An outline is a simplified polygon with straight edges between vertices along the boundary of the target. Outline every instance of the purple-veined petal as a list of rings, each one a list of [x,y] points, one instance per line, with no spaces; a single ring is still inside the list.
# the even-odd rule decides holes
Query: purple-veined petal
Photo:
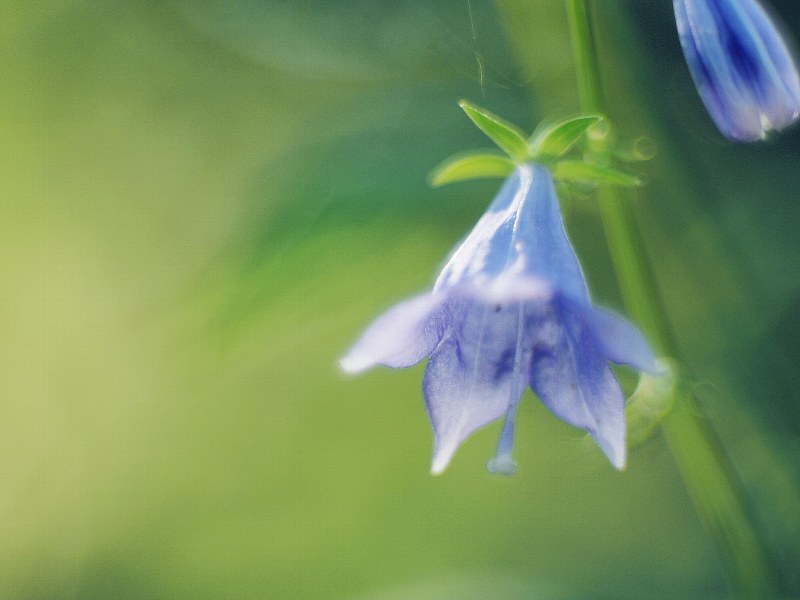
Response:
[[[437,311],[444,299],[442,295],[426,294],[412,298],[393,307],[374,321],[350,350],[340,361],[340,365],[344,371],[351,373],[360,372],[378,364],[395,368],[409,367],[419,362],[431,353],[441,338],[444,325]]]
[[[577,310],[592,333],[599,352],[607,359],[617,364],[628,365],[638,370],[655,374],[660,372],[651,348],[641,332],[631,323],[614,313],[592,306],[587,306]]]
[[[486,304],[506,306],[514,303],[525,302],[543,303],[549,301],[554,296],[554,291],[549,283],[541,279],[524,275],[520,276],[513,268],[493,278],[476,278],[467,284],[452,288],[462,294],[466,294]]]
[[[447,466],[458,447],[474,431],[505,415],[522,395],[527,385],[527,369],[529,362],[529,346],[522,338],[523,306],[519,304],[504,307],[487,304],[469,298],[455,299],[447,305],[449,328],[428,363],[423,386],[428,410],[435,433],[435,446],[432,468],[434,474],[441,473]]]
[[[545,282],[551,289],[570,297],[589,299],[582,271],[565,231],[551,174],[546,167],[536,164],[526,164],[518,167],[505,183],[487,211],[465,239],[452,254],[437,280],[434,290],[443,290],[473,280],[486,280],[511,272],[520,277],[524,276]]]
[[[730,30],[718,17],[718,11],[710,5],[709,0],[674,0],[675,15],[680,40],[687,63],[699,94],[717,128],[728,138],[743,141],[760,140],[764,134],[760,116],[753,97],[737,72],[730,55]]]
[[[721,132],[730,138],[730,118],[727,113],[728,102],[724,101],[719,92],[711,71],[705,64],[705,50],[698,47],[697,37],[704,32],[692,27],[692,23],[696,21],[696,16],[691,22],[687,0],[673,0],[673,4],[679,38],[684,54],[686,62],[698,92],[708,112]]]
[[[625,443],[624,396],[605,358],[595,346],[593,337],[580,317],[554,302],[545,313],[534,320],[535,336],[530,377],[531,387],[545,405],[559,418],[590,433],[614,466],[618,469],[624,468],[626,450]]]
[[[800,76],[794,56],[782,35],[780,29],[759,3],[754,0],[742,0],[739,6],[743,13],[743,22],[747,22],[754,30],[754,36],[763,41],[764,61],[770,65],[770,81],[773,87],[772,93],[767,93],[763,100],[766,114],[773,129],[780,129],[790,124],[797,119],[800,112]]]

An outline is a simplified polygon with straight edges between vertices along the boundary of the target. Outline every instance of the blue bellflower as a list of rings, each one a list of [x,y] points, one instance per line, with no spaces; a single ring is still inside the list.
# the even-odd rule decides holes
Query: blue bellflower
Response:
[[[655,371],[653,355],[641,333],[627,321],[592,305],[578,260],[565,232],[551,175],[541,164],[519,165],[467,238],[453,252],[430,292],[402,302],[375,320],[340,363],[346,372],[358,372],[378,364],[395,368],[412,366],[430,355],[423,386],[425,399],[436,437],[432,472],[443,472],[460,444],[474,431],[504,416],[505,422],[496,458],[489,465],[490,470],[510,473],[515,469],[511,456],[516,408],[528,384],[551,411],[563,420],[590,433],[615,467],[622,468],[626,461],[624,397],[607,361],[628,364],[640,370]]]
[[[686,60],[699,93],[710,115],[722,134],[731,139],[741,141],[754,141],[764,138],[768,130],[779,130],[793,123],[800,114],[800,80],[795,60],[776,26],[757,0],[673,0],[678,32]]]

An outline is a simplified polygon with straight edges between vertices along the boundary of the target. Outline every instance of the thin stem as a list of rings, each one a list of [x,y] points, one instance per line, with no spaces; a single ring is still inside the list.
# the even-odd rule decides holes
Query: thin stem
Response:
[[[635,219],[631,209],[630,194],[612,186],[604,186],[597,190],[599,209],[611,256],[624,304],[633,318],[647,333],[650,341],[657,353],[663,356],[673,356],[677,354],[675,341],[666,318],[661,298],[656,293],[656,280],[644,251],[644,246],[635,223]]]
[[[582,109],[588,113],[593,112],[601,112],[604,104],[596,54],[594,50],[594,42],[589,12],[584,0],[567,0],[567,10],[570,23],[571,37],[577,75],[578,91]]]
[[[715,545],[724,568],[737,596],[744,598],[771,598],[777,595],[771,567],[756,529],[749,518],[736,476],[711,424],[702,414],[692,393],[682,393],[676,398],[674,409],[662,422],[662,431],[701,521]],[[611,257],[625,305],[632,316],[643,328],[658,354],[675,357],[677,350],[661,300],[656,291],[655,278],[650,268],[629,202],[615,188],[605,187],[598,192],[601,215]],[[584,112],[605,112],[588,0],[566,0],[575,57],[581,107]],[[608,160],[604,150],[595,148],[595,159]]]
[[[762,542],[746,511],[737,479],[711,425],[699,411],[695,399],[689,394],[675,398],[674,408],[662,424],[662,431],[701,521],[715,546],[732,588],[739,598],[777,598],[776,582],[773,569],[765,554]]]

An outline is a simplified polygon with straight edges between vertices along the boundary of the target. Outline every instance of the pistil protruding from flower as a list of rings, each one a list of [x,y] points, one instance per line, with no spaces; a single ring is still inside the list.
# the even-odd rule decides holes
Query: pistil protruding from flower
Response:
[[[517,465],[512,456],[515,425],[518,401],[510,407],[505,419],[503,428],[499,442],[496,456],[487,462],[487,469],[490,473],[510,476],[515,474],[517,470]]]

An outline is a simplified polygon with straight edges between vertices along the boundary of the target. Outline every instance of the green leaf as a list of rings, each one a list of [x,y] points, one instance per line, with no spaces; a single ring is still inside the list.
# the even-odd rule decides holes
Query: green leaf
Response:
[[[531,137],[530,144],[530,150],[535,159],[539,161],[546,161],[554,159],[566,153],[586,132],[592,126],[602,121],[603,117],[599,115],[582,115],[577,117],[569,117],[548,125],[540,125]]]
[[[642,185],[641,179],[635,176],[613,168],[579,161],[561,161],[554,164],[551,168],[552,176],[558,180],[565,180],[578,183],[606,184],[630,187]]]
[[[488,111],[466,100],[460,100],[459,105],[469,117],[487,136],[513,159],[518,162],[528,161],[531,157],[525,133],[519,128]]]
[[[678,388],[676,369],[670,362],[661,360],[662,364],[667,367],[665,373],[655,376],[642,373],[638,385],[625,409],[628,448],[633,448],[647,441],[652,435],[664,417],[669,413],[673,406]]]
[[[515,168],[514,162],[505,156],[484,151],[469,151],[452,156],[446,159],[431,172],[430,181],[432,185],[437,186],[469,179],[498,177],[502,178],[508,176]]]

